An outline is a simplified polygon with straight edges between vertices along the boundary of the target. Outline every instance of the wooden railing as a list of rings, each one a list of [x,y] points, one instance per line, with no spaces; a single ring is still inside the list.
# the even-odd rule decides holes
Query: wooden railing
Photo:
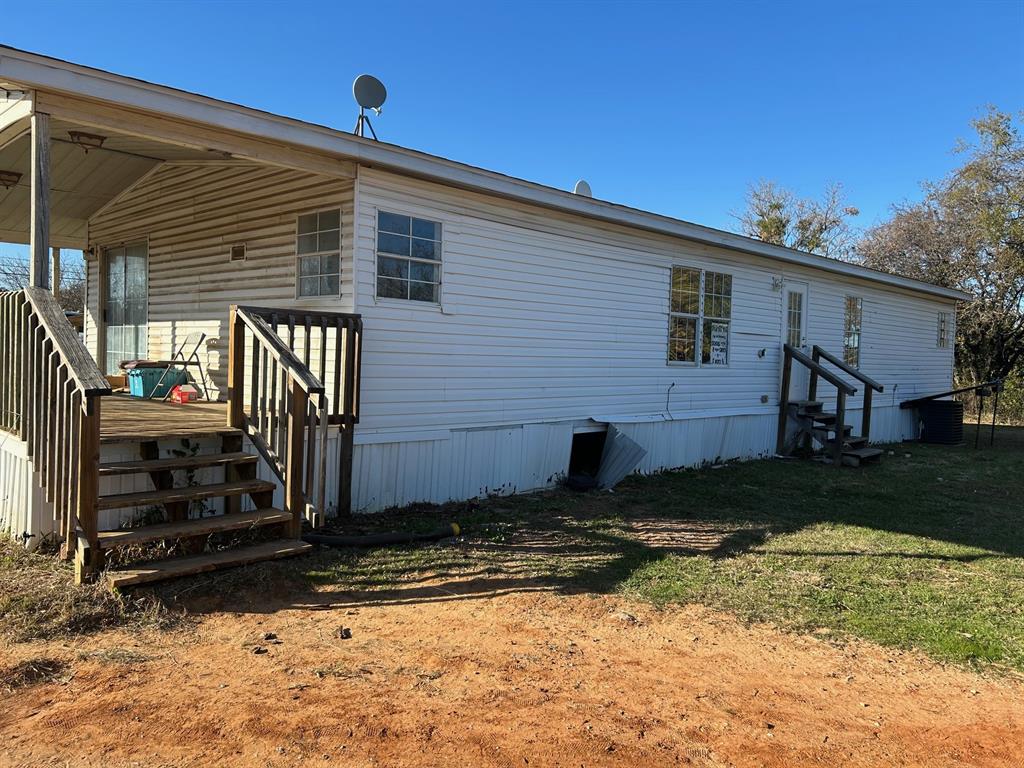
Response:
[[[53,509],[54,530],[62,537],[65,557],[76,553],[76,578],[83,581],[96,567],[98,518],[98,474],[100,439],[101,397],[110,394],[110,387],[54,297],[43,288],[31,287],[20,291],[0,294],[0,426],[26,442],[33,469]]]
[[[843,431],[845,423],[846,398],[855,394],[858,390],[824,367],[819,362],[788,344],[783,344],[784,355],[776,453],[782,454],[785,447],[785,436],[788,413],[790,387],[792,376],[792,368],[794,360],[806,367],[811,371],[813,391],[809,386],[808,399],[815,399],[811,392],[816,394],[817,378],[820,377],[837,388],[836,415],[836,439],[832,447],[832,457],[834,466],[842,467]]]
[[[870,436],[870,429],[872,410],[872,397],[873,391],[882,392],[885,387],[873,379],[817,345],[813,345],[812,350],[812,360],[820,365],[820,360],[823,359],[866,385],[864,390],[861,435],[867,440]],[[817,371],[812,370],[810,378],[808,394],[810,400],[816,399],[818,376]]]
[[[299,536],[303,517],[315,524],[326,515],[327,425],[338,424],[342,441],[339,483],[339,514],[350,512],[353,425],[358,421],[359,368],[362,324],[358,315],[233,306],[229,323],[229,345],[228,426],[243,429],[285,486],[285,506],[292,515],[292,535]]]

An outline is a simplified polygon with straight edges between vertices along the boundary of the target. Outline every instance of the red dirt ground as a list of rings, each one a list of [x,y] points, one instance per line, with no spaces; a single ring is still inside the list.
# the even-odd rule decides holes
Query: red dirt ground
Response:
[[[698,607],[662,611],[610,597],[520,592],[485,597],[461,595],[450,580],[443,589],[425,582],[409,593],[319,594],[305,606],[269,601],[229,613],[209,610],[192,630],[138,635],[114,630],[70,646],[51,643],[18,644],[0,649],[0,667],[43,655],[71,662],[68,678],[4,693],[0,719],[0,764],[7,766],[267,766],[665,766],[1020,766],[1024,760],[1024,683],[935,664],[921,656],[858,643],[835,646],[825,637],[800,637],[762,626],[750,627]],[[115,649],[143,655],[149,659],[111,661]],[[267,631],[276,634],[279,643],[260,640]],[[341,626],[351,628],[351,639],[338,637]]]

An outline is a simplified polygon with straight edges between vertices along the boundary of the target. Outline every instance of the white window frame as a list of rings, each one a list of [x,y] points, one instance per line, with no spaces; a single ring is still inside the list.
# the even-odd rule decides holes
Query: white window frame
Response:
[[[666,362],[668,366],[696,368],[725,369],[731,367],[733,347],[733,329],[734,319],[732,313],[734,298],[734,286],[735,276],[729,272],[695,266],[690,264],[674,263],[669,269],[668,292],[668,315],[666,333]],[[698,314],[672,311],[673,273],[675,269],[699,271]],[[706,280],[708,273],[728,276],[730,284],[730,291],[729,295],[730,307],[729,317],[706,316],[705,309]],[[694,344],[694,361],[678,360],[671,360],[671,330],[673,317],[696,319],[696,326]],[[726,354],[727,362],[723,364],[702,361],[704,325],[706,321],[726,322],[728,326]]]
[[[340,298],[343,294],[342,275],[343,269],[342,260],[344,224],[343,219],[343,212],[340,206],[327,206],[301,212],[295,216],[295,256],[294,260],[295,278],[295,297],[297,301],[330,301]],[[305,295],[301,293],[300,282],[303,277],[301,273],[301,261],[303,257],[331,255],[336,254],[333,250],[299,253],[299,240],[301,236],[299,230],[299,220],[303,217],[310,215],[317,215],[334,211],[338,212],[338,247],[336,253],[338,260],[338,292],[334,294],[325,294]],[[317,277],[331,276],[335,273],[321,273]],[[331,231],[318,229],[316,233]]]
[[[859,370],[861,362],[863,327],[863,297],[848,295],[844,296],[843,330],[843,361],[852,367]],[[848,317],[849,309],[851,301],[856,303],[857,311],[856,335],[857,343],[856,347],[849,347],[848,342],[852,335]],[[856,349],[856,361],[851,363],[847,358],[848,349]]]
[[[951,313],[947,311],[939,311],[937,314],[937,326],[936,347],[940,349],[947,349],[951,347]]]
[[[409,308],[415,307],[440,310],[443,305],[444,265],[447,253],[445,234],[448,228],[448,223],[432,212],[414,211],[396,206],[385,207],[373,206],[373,239],[374,243],[373,278],[373,294],[375,303],[392,304]],[[440,249],[440,257],[436,259],[428,259],[379,251],[379,222],[381,213],[403,216],[431,222],[441,228],[436,242]],[[437,268],[437,301],[425,301],[417,299],[380,296],[378,292],[379,259],[382,255],[387,258],[402,259],[412,262],[432,264]]]

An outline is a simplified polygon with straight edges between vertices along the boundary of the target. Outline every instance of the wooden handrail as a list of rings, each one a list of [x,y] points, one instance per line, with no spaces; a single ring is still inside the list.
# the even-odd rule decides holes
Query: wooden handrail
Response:
[[[325,394],[325,387],[310,370],[272,329],[260,315],[252,313],[245,307],[236,307],[236,316],[243,321],[277,362],[303,389],[308,394]]]
[[[25,442],[35,475],[53,511],[52,529],[63,538],[62,554],[76,559],[76,580],[89,578],[99,567],[98,528],[98,473],[100,445],[101,398],[110,394],[110,387],[77,334],[73,331],[56,299],[44,289],[33,287],[0,296],[0,401],[4,406],[0,426],[18,435]]]
[[[299,536],[302,517],[325,512],[327,424],[338,424],[341,443],[340,513],[350,510],[351,465],[353,430],[358,417],[358,376],[362,326],[360,316],[294,309],[235,306],[230,309],[229,346],[228,426],[243,430],[285,487],[285,505],[292,514],[292,533]],[[324,381],[333,374],[333,403]]]
[[[776,453],[782,454],[784,450],[788,412],[792,362],[795,360],[809,369],[812,375],[812,382],[809,388],[809,399],[814,399],[813,392],[816,385],[816,377],[819,376],[837,388],[836,408],[836,434],[832,450],[833,464],[838,467],[842,466],[843,433],[845,422],[846,396],[855,394],[857,390],[807,355],[788,344],[783,344],[784,355],[778,424]]]
[[[61,306],[48,290],[38,287],[27,287],[25,294],[40,324],[53,344],[68,372],[81,394],[87,398],[112,394],[110,385],[77,334],[68,321]]]
[[[301,348],[302,363],[324,384],[328,398],[329,412],[328,419],[331,424],[349,426],[359,422],[359,383],[361,364],[362,319],[360,315],[299,308],[292,309],[240,306],[247,316],[263,318],[267,329],[287,344],[297,357]],[[311,355],[316,346],[319,355]]]
[[[823,358],[833,365],[842,370],[849,375],[857,379],[865,384],[870,388],[878,392],[882,392],[885,388],[881,384],[857,369],[850,366],[844,361],[817,345],[812,346],[812,357],[816,362],[818,358]]]
[[[844,393],[851,396],[855,394],[857,389],[843,380],[802,352],[794,348],[788,344],[784,344],[784,348],[786,352],[793,359],[799,362]]]

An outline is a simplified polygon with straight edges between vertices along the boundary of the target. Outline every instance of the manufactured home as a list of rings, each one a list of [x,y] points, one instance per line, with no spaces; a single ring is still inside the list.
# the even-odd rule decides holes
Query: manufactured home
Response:
[[[333,515],[547,488],[589,463],[596,473],[611,454],[630,457],[623,471],[651,472],[737,458],[769,457],[801,443],[841,466],[877,457],[871,444],[917,437],[917,416],[899,402],[951,387],[956,291],[503,175],[345,132],[34,54],[0,47],[0,241],[30,244],[32,287],[3,296],[0,311],[0,524],[33,545],[51,536],[88,576],[116,546],[260,526],[272,527],[280,536],[227,554],[205,552],[175,565],[141,566],[114,574],[116,585],[302,551],[301,527]],[[209,399],[179,406],[111,392],[110,377],[128,360],[165,360],[193,339]],[[46,288],[49,248],[82,249],[88,266],[83,336],[68,326]]]

